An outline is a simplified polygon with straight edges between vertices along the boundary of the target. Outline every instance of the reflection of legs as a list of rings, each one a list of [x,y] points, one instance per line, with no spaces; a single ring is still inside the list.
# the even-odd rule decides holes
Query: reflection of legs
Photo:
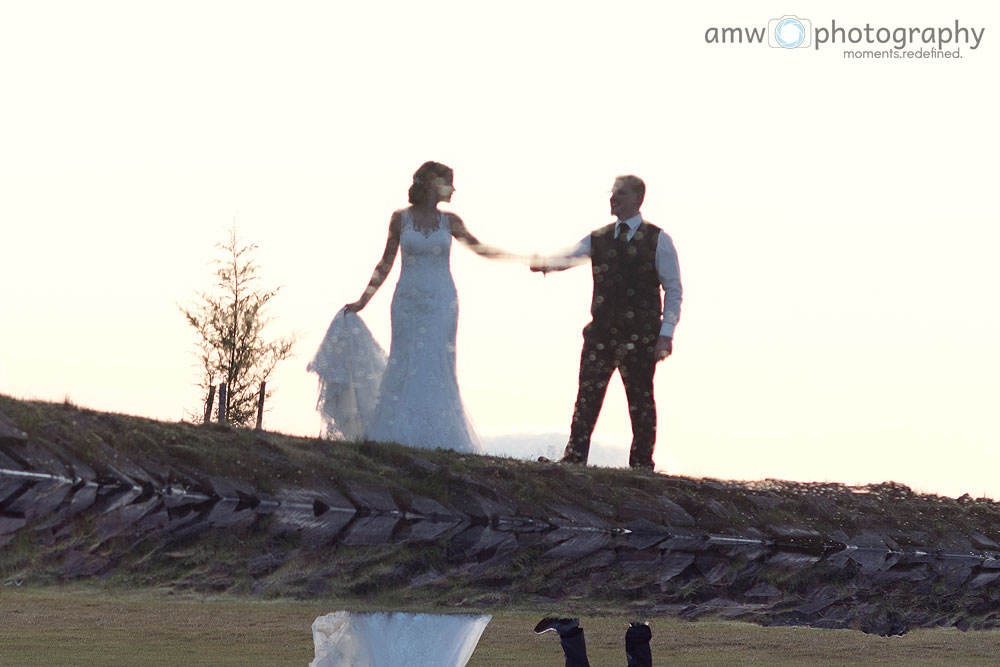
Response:
[[[560,634],[560,639],[565,656],[565,667],[590,667],[586,651],[584,633],[582,628],[577,627],[564,634]]]
[[[602,405],[610,378],[614,371],[613,351],[610,346],[585,336],[584,344],[581,356],[578,393],[572,421],[570,437],[563,460],[578,463],[586,463],[589,453],[590,439]]]
[[[590,667],[587,657],[584,635],[577,618],[567,618],[545,617],[534,628],[535,634],[542,634],[549,631],[554,631],[558,632],[565,657],[565,667]]]
[[[652,667],[652,663],[651,652],[649,644],[651,637],[651,632],[649,626],[643,623],[632,623],[626,633],[625,640],[625,647],[627,659],[627,667]]]
[[[656,409],[654,395],[653,380],[656,366],[653,348],[642,345],[627,354],[620,364],[620,370],[628,401],[633,434],[629,463],[633,467],[653,469],[652,459],[656,436]]]

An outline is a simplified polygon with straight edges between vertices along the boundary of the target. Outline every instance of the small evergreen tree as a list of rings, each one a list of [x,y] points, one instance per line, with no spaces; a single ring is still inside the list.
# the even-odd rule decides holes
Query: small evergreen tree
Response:
[[[221,256],[214,260],[216,282],[214,291],[199,293],[199,301],[193,306],[181,309],[188,322],[199,334],[198,357],[204,373],[199,385],[205,398],[210,387],[222,381],[227,384],[226,408],[227,422],[237,425],[251,425],[255,423],[257,402],[261,383],[266,380],[279,362],[290,357],[295,336],[267,340],[262,333],[271,320],[266,313],[266,305],[279,291],[280,287],[269,290],[260,287],[259,265],[251,258],[256,245],[246,244],[239,238],[234,220],[226,242],[216,244]],[[265,397],[272,395],[269,389]]]

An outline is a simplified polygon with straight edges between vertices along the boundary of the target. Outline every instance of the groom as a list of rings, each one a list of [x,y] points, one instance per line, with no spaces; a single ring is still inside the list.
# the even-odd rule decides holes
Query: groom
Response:
[[[593,231],[567,254],[533,261],[530,270],[544,272],[563,270],[591,259],[594,285],[591,309],[592,321],[585,327],[579,377],[579,389],[572,421],[570,437],[561,462],[586,464],[593,430],[604,399],[608,383],[615,370],[619,371],[626,391],[633,433],[629,462],[630,467],[652,470],[656,427],[656,412],[653,389],[653,380],[656,364],[671,354],[674,328],[679,319],[682,291],[677,255],[671,238],[657,226],[643,220],[640,211],[645,192],[645,183],[635,175],[616,178],[610,199],[610,209],[618,221]],[[666,298],[661,299],[661,286]]]

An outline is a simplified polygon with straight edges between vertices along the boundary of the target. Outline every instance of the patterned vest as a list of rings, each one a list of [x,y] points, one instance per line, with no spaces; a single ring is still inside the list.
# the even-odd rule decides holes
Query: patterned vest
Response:
[[[591,254],[594,285],[591,312],[593,319],[585,332],[603,337],[636,336],[643,338],[659,335],[662,313],[661,287],[656,267],[656,251],[661,229],[643,220],[629,243],[625,253],[620,252],[619,241],[615,239],[615,222],[593,232],[591,236]]]

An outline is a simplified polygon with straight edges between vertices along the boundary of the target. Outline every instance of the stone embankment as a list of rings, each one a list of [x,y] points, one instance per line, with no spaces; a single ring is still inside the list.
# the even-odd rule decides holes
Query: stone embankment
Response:
[[[990,500],[920,495],[893,483],[855,488],[832,484],[725,482],[411,450],[393,445],[333,443],[104,415],[65,406],[3,401],[0,416],[0,573],[8,584],[95,578],[130,586],[156,586],[247,595],[377,599],[379,595],[422,604],[493,609],[509,604],[535,604],[553,610],[599,608],[691,618],[712,614],[762,623],[857,629],[883,635],[900,634],[914,627],[995,628],[1000,622],[1000,506]],[[192,450],[192,438],[205,448],[215,439],[245,448],[216,466]],[[298,450],[322,454],[303,472]],[[251,475],[237,473],[244,458],[256,467]]]

